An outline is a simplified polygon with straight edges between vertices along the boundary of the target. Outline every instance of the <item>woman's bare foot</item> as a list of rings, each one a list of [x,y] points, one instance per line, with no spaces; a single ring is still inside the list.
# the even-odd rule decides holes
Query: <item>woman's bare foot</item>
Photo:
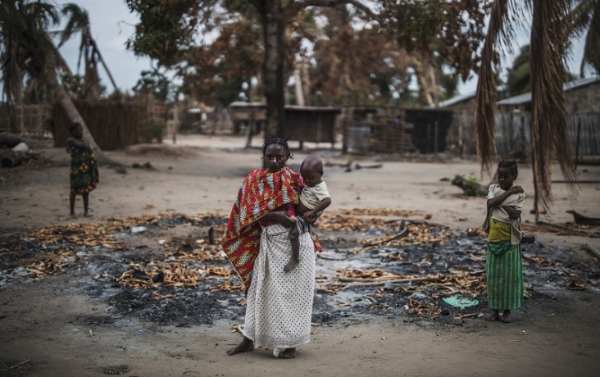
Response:
[[[239,353],[252,351],[254,350],[254,346],[253,341],[245,337],[244,337],[242,341],[236,346],[226,351],[228,355],[234,355]]]
[[[510,310],[505,310],[503,311],[502,322],[506,323],[510,323],[511,321],[510,314]]]
[[[278,357],[281,358],[286,359],[290,359],[295,358],[296,352],[296,348],[286,348],[285,350],[280,353]]]
[[[492,313],[487,316],[486,319],[490,321],[495,321],[500,320],[500,316],[499,311],[500,310],[494,309]]]
[[[285,273],[286,272],[289,272],[293,270],[293,269],[297,267],[300,261],[299,260],[291,259],[288,263],[284,268]]]

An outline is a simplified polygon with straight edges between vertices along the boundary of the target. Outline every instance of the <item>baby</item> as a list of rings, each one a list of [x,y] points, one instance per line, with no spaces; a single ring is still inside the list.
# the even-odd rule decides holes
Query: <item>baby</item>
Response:
[[[300,201],[296,207],[296,212],[298,216],[296,219],[296,226],[292,226],[289,235],[292,246],[292,258],[284,268],[284,272],[291,272],[299,263],[299,234],[310,230],[310,224],[314,222],[318,217],[331,203],[331,199],[326,184],[322,179],[323,171],[323,162],[318,156],[310,155],[305,158],[300,167],[300,173],[304,181],[305,186],[300,195]]]

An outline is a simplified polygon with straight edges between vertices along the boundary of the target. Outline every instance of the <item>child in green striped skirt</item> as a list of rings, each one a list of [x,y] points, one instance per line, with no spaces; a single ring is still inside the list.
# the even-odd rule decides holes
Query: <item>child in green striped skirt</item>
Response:
[[[497,175],[497,184],[490,185],[487,200],[487,206],[488,214],[482,227],[488,234],[488,243],[486,261],[486,273],[488,300],[488,307],[493,310],[490,320],[501,320],[506,323],[510,322],[510,311],[521,307],[524,295],[523,272],[522,253],[520,244],[522,236],[520,225],[520,217],[525,197],[522,187],[514,185],[518,172],[518,166],[515,161],[502,161],[498,164]],[[502,317],[499,316],[502,309]]]

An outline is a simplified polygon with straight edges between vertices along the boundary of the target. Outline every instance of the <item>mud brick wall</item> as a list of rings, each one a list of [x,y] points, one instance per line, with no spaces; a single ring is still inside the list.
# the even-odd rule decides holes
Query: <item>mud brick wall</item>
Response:
[[[570,103],[570,112],[573,113],[583,112],[588,113],[592,112],[596,113],[600,112],[600,82],[595,82],[588,85],[565,92]]]

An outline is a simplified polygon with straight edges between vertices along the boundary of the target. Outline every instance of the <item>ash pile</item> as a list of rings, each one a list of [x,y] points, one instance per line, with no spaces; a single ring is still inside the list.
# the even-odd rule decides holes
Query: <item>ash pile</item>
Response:
[[[14,233],[0,236],[0,289],[20,289],[42,280],[51,283],[60,276],[68,276],[69,284],[61,288],[66,293],[85,293],[92,299],[108,303],[110,322],[135,318],[161,325],[187,326],[210,325],[221,318],[241,322],[245,312],[245,300],[241,281],[231,267],[219,244],[228,218],[221,214],[188,215],[164,213],[157,215],[105,220],[98,224],[74,224],[36,229],[29,233]],[[485,238],[481,231],[453,229],[427,221],[428,215],[413,212],[382,210],[356,210],[323,215],[315,229],[325,250],[317,255],[316,287],[313,320],[314,325],[350,324],[374,318],[402,318],[406,321],[450,323],[458,324],[467,318],[479,318],[486,308],[485,261]],[[526,309],[580,291],[600,293],[600,269],[597,264],[584,263],[569,249],[536,243],[523,245]]]

